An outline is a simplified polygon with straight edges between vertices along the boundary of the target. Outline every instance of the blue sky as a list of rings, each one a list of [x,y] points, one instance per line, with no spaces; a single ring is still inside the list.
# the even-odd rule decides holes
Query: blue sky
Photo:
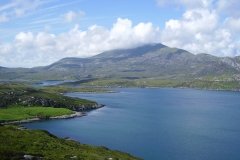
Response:
[[[107,50],[122,48],[131,48],[143,45],[149,43],[162,43],[170,47],[178,47],[189,51],[195,54],[202,53],[206,53],[218,56],[228,56],[232,57],[240,54],[240,4],[239,0],[174,0],[170,1],[164,0],[73,0],[69,1],[61,0],[0,0],[0,66],[9,67],[30,67],[46,65],[50,64],[64,57],[87,57],[95,55]]]

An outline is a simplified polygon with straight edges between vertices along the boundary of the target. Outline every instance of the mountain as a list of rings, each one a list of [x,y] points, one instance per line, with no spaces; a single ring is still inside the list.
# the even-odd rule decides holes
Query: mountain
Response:
[[[146,78],[168,78],[175,79],[180,78],[182,79],[209,76],[213,76],[232,75],[240,73],[240,56],[232,58],[228,57],[218,57],[207,54],[199,54],[195,55],[185,50],[174,48],[170,48],[162,44],[148,44],[136,48],[126,49],[118,49],[104,52],[95,56],[87,58],[64,58],[48,66],[41,67],[37,67],[29,69],[20,68],[16,69],[11,69],[3,68],[0,72],[0,77],[4,76],[12,78],[35,79],[71,79],[94,78],[125,78],[129,79]]]

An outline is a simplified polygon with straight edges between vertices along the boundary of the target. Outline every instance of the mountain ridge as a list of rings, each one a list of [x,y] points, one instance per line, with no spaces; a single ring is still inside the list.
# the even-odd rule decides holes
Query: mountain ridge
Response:
[[[36,67],[28,69],[20,68],[11,69],[7,68],[0,68],[0,77],[2,80],[2,75],[13,78],[32,79],[72,79],[95,78],[122,78],[126,77],[149,78],[162,78],[162,77],[174,79],[183,78],[181,79],[209,76],[217,76],[239,74],[240,72],[240,56],[232,57],[217,57],[209,54],[203,53],[195,55],[185,50],[176,48],[171,48],[159,43],[155,44],[149,44],[138,47],[127,49],[119,49],[107,51],[92,57],[84,58],[66,57],[50,65],[41,67]]]

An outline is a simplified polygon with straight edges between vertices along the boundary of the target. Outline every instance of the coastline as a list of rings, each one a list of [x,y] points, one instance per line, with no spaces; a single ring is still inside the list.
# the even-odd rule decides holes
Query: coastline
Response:
[[[113,91],[115,90],[111,91],[99,92],[71,92],[73,93],[86,94],[96,94],[109,93],[117,93],[117,91]],[[69,93],[71,93],[70,91]]]
[[[23,120],[9,121],[5,122],[1,122],[0,125],[15,124],[29,123],[41,121],[59,119],[66,119],[85,116],[87,115],[82,111],[87,111],[101,108],[105,106],[106,105],[100,104],[95,104],[97,105],[88,106],[84,106],[83,104],[82,108],[74,108],[74,106],[71,110],[75,112],[75,113],[67,115],[63,115],[51,117],[41,117],[31,118]]]
[[[0,125],[15,124],[29,123],[41,121],[55,119],[66,119],[78,117],[86,116],[86,114],[82,112],[75,112],[74,114],[66,115],[56,116],[52,117],[38,118],[39,117],[35,118],[27,119],[26,120],[12,121],[4,122],[0,123]]]

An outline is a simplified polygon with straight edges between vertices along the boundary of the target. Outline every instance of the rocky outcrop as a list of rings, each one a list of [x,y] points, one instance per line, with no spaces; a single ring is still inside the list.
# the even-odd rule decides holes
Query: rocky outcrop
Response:
[[[37,118],[31,118],[33,119],[28,119],[24,120],[14,121],[2,122],[1,125],[12,124],[18,124],[25,123],[29,123],[42,120],[43,119]]]
[[[78,117],[85,116],[85,114],[81,112],[75,112],[74,114],[66,115],[51,117],[48,118],[50,119],[66,119]]]
[[[81,108],[78,108],[72,107],[73,112],[74,111],[79,111],[77,112],[81,111],[85,111],[89,110],[98,109],[103,107],[106,105],[100,104],[96,104],[98,105],[88,106],[84,106],[83,104]]]

